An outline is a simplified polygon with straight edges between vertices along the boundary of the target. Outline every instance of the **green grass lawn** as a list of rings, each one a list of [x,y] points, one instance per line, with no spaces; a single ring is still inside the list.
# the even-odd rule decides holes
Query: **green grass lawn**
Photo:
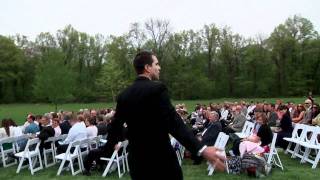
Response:
[[[47,112],[55,111],[55,106],[48,104],[0,104],[0,120],[4,118],[11,118],[17,122],[18,124],[22,124],[25,120],[28,113],[39,114],[43,114]],[[220,98],[222,99],[204,100],[186,100],[172,101],[173,104],[185,103],[190,113],[194,108],[197,103],[205,104],[209,104],[210,102],[217,103],[221,103],[225,101],[234,102],[238,102],[244,100],[248,102],[252,100],[256,102],[259,101],[266,101],[271,103],[275,103],[276,99],[280,98],[258,98],[252,99]],[[68,104],[63,104],[58,106],[58,108],[67,111],[78,111],[79,109],[88,108],[88,109],[93,108],[107,108],[116,106],[112,103],[91,103],[87,104],[83,103],[72,103]],[[291,101],[295,103],[300,103],[304,102],[305,98],[302,97],[298,98],[281,98],[284,102]]]
[[[273,169],[272,174],[265,179],[318,179],[320,176],[319,166],[312,171],[310,164],[300,164],[298,160],[292,159],[287,155],[280,153],[280,157],[285,168],[284,172],[277,168]],[[38,172],[33,176],[31,176],[29,171],[25,169],[20,174],[16,174],[17,165],[9,168],[4,168],[0,165],[0,180],[23,179],[23,180],[34,179],[44,180],[49,179],[69,180],[74,178],[70,172],[65,172],[60,176],[56,176],[58,166],[51,167]],[[0,104],[0,119],[6,117],[10,117],[17,121],[20,125],[23,123],[27,114],[31,112],[34,114],[42,114],[46,112],[54,111],[54,106],[47,104]],[[247,179],[247,175],[229,175],[219,172],[213,175],[213,177],[208,177],[206,169],[207,167],[205,162],[198,166],[193,166],[191,161],[187,159],[183,163],[182,167],[184,175],[184,179],[189,180],[216,179]],[[277,98],[271,98],[265,99],[261,98],[259,99],[226,99],[204,100],[196,100],[192,101],[188,100],[180,101],[173,101],[172,104],[185,103],[190,113],[197,103],[206,104],[212,102],[237,101],[244,100],[248,101],[252,100],[257,101],[265,101],[274,103]],[[101,103],[81,104],[65,104],[58,107],[60,109],[71,111],[72,110],[77,111],[82,108],[105,108],[115,106],[111,103]],[[88,179],[105,179],[101,177],[102,172],[94,172],[90,178],[80,175],[76,176],[77,180]],[[282,98],[284,102],[291,101],[298,103],[303,102],[305,98]],[[105,178],[112,180],[118,178],[116,173],[113,173]],[[130,179],[128,175],[121,179]],[[152,158],[150,158],[150,165],[152,165]]]
[[[118,179],[117,173],[115,172],[105,178],[101,177],[102,172],[93,171],[93,175],[89,177],[81,175],[80,174],[74,177],[70,174],[72,173],[64,171],[61,176],[56,176],[58,165],[45,169],[38,172],[37,171],[33,177],[30,173],[28,169],[23,169],[20,174],[16,174],[16,170],[17,166],[14,166],[7,168],[0,167],[0,180],[14,180],[12,179],[20,180],[44,180],[49,179],[70,180],[76,178],[77,180],[94,179],[103,179],[114,180]],[[282,171],[278,168],[273,168],[271,174],[264,179],[319,179],[320,175],[319,167],[312,169],[310,164],[302,164],[296,159],[291,159],[289,156],[279,152],[284,167],[284,171]],[[213,180],[234,179],[246,179],[249,177],[244,174],[240,175],[229,175],[225,173],[219,172],[216,173],[212,176],[207,176],[206,165],[205,161],[201,165],[193,166],[191,160],[188,159],[183,161],[182,170],[183,168],[184,178],[186,180]],[[122,179],[126,180],[130,179],[127,173]],[[152,165],[152,158],[150,158],[150,165]]]

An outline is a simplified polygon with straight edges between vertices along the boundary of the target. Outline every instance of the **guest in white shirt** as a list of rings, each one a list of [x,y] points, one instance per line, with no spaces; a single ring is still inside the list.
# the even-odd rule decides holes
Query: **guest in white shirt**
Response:
[[[54,136],[57,137],[60,135],[61,135],[61,129],[59,125],[61,124],[59,122],[61,121],[57,118],[54,118],[52,121],[52,127],[54,128],[55,134]]]
[[[70,130],[69,131],[67,138],[61,143],[57,150],[59,154],[65,152],[67,148],[69,143],[79,140],[82,140],[87,138],[87,132],[86,127],[83,121],[80,121],[80,119],[82,120],[84,119],[83,115],[78,115],[77,117],[74,115],[73,115],[70,121],[71,126],[72,126]]]
[[[93,138],[97,136],[98,132],[98,130],[96,126],[95,127],[96,120],[95,116],[91,117],[90,119],[86,119],[85,123],[87,127],[86,129],[87,131],[87,137],[89,138]]]

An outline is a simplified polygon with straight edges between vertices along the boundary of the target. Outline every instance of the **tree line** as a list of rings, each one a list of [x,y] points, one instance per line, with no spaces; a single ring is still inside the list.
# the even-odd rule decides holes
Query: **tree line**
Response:
[[[118,93],[135,79],[135,74],[131,64],[135,54],[142,49],[151,50],[156,53],[161,65],[161,80],[169,87],[171,95],[174,99],[209,99],[219,97],[264,97],[287,96],[302,96],[308,93],[319,94],[320,88],[320,78],[319,74],[320,60],[320,36],[310,21],[303,17],[295,15],[276,27],[268,37],[261,36],[246,38],[232,31],[230,27],[218,27],[214,24],[206,25],[199,30],[186,30],[179,32],[171,32],[172,28],[168,20],[150,19],[143,23],[134,23],[130,25],[129,31],[120,36],[109,35],[105,36],[100,34],[92,35],[77,30],[69,25],[53,34],[46,32],[41,33],[33,40],[29,40],[26,36],[18,35],[6,37],[0,35],[0,103],[25,102],[51,102],[55,104],[66,102],[77,102],[114,101]]]

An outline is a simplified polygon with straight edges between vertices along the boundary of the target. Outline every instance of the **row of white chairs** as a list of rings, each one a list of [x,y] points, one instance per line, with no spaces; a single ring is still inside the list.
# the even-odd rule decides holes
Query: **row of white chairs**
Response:
[[[1,158],[2,164],[4,167],[8,167],[13,165],[17,163],[17,161],[16,160],[9,157],[10,154],[14,154],[21,151],[21,148],[19,144],[19,143],[30,136],[27,135],[20,135],[22,136],[12,137],[0,138],[0,144]]]
[[[318,126],[313,126],[302,124],[295,124],[294,130],[293,130],[291,138],[285,138],[283,139],[289,142],[289,143],[285,152],[286,154],[290,153],[292,158],[298,157],[301,159],[300,163],[303,163],[308,162],[312,164],[312,169],[316,168],[320,158],[320,146],[318,138],[320,135],[320,127]],[[313,150],[315,153],[315,157],[310,154]]]
[[[70,168],[72,175],[78,174],[84,170],[83,161],[83,157],[87,155],[90,150],[98,148],[101,143],[101,138],[97,137],[89,139],[84,139],[80,141],[76,141],[69,144],[66,152],[61,154],[57,154],[56,142],[65,139],[67,135],[62,135],[58,137],[52,137],[48,138],[45,142],[50,144],[50,147],[43,150],[44,165],[46,168],[55,165],[59,161],[61,161],[57,174],[60,175],[65,168]],[[18,173],[24,168],[28,167],[32,175],[39,170],[43,169],[43,163],[42,158],[40,152],[40,140],[37,138],[29,139],[28,140],[29,136],[25,135],[20,137],[14,137],[4,138],[0,140],[1,158],[3,162],[2,164],[6,167],[16,164],[17,160],[11,158],[13,162],[9,163],[10,157],[7,155],[12,154],[19,158],[19,164],[16,172]],[[128,154],[127,150],[128,141],[119,142],[118,146],[121,148],[115,150],[110,158],[103,157],[101,160],[109,161],[103,175],[104,177],[110,172],[110,168],[113,163],[117,164],[119,178],[123,176],[126,171],[129,171],[128,160]],[[25,139],[27,142],[24,150],[20,151],[17,142],[22,139]],[[4,148],[4,144],[11,146],[8,150]],[[76,163],[79,166],[76,170]],[[23,165],[25,161],[27,161],[26,165]],[[67,163],[69,167],[64,167]],[[119,149],[122,149],[121,153],[120,153]],[[121,170],[120,166],[122,166],[122,170]],[[48,161],[51,159],[51,162]]]

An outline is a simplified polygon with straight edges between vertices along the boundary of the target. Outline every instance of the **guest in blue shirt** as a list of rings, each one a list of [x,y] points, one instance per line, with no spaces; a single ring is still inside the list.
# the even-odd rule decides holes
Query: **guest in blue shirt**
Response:
[[[35,120],[35,116],[31,115],[28,115],[27,120],[29,124],[25,129],[24,133],[26,134],[31,133],[31,134],[35,134],[40,131],[39,126],[34,122]]]

